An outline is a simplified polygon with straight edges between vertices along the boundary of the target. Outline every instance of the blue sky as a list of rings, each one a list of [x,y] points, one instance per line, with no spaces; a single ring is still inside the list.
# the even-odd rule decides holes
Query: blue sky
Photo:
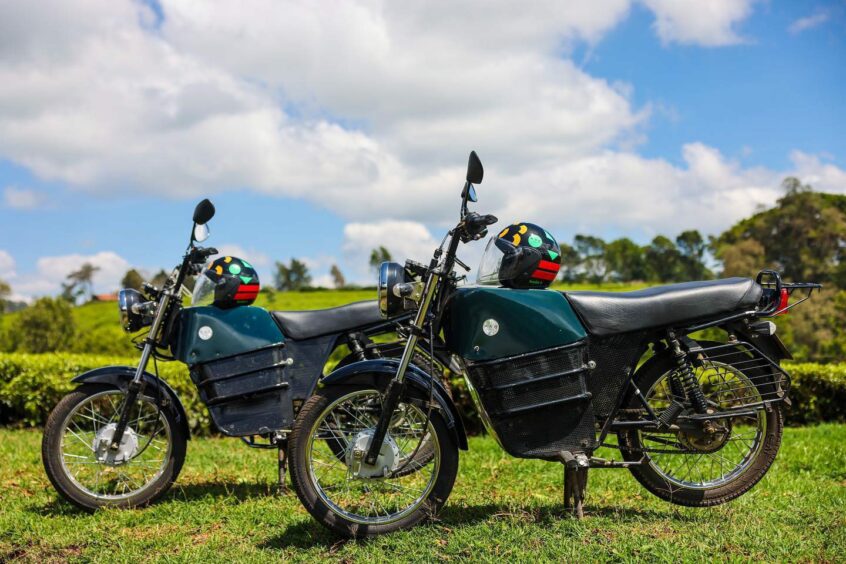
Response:
[[[318,281],[325,284],[330,266],[338,263],[350,280],[367,281],[366,254],[381,242],[399,256],[425,257],[457,213],[463,166],[470,148],[478,151],[487,169],[478,207],[508,220],[540,222],[566,241],[579,231],[646,242],[657,233],[673,235],[688,227],[714,234],[778,195],[780,179],[794,173],[823,190],[846,193],[846,2],[715,0],[706,11],[699,2],[606,0],[573,4],[565,14],[555,2],[515,12],[508,5],[451,3],[361,4],[258,2],[249,9],[228,0],[197,5],[168,0],[154,5],[91,0],[72,12],[60,2],[52,9],[11,2],[0,8],[0,78],[6,86],[0,97],[0,266],[19,297],[55,293],[67,272],[85,260],[102,267],[95,281],[98,291],[111,291],[129,265],[149,271],[175,264],[186,242],[193,204],[207,194],[218,206],[209,242],[256,263],[268,283],[273,260],[306,259]]]

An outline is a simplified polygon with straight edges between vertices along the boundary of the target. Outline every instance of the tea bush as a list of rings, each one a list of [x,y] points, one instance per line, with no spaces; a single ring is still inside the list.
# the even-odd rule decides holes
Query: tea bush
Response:
[[[43,424],[52,408],[62,396],[74,388],[71,380],[74,376],[98,367],[112,365],[133,365],[138,361],[133,357],[61,353],[42,354],[0,353],[0,424],[20,426],[35,426]],[[827,421],[846,422],[846,364],[787,363],[786,368],[793,377],[791,397],[794,406],[786,413],[789,424],[806,424]],[[187,412],[192,433],[207,434],[213,430],[207,410],[201,403],[196,389],[184,365],[177,363],[159,363],[159,375],[172,386],[179,396]],[[479,430],[478,417],[462,382],[452,379],[450,387],[470,433]]]

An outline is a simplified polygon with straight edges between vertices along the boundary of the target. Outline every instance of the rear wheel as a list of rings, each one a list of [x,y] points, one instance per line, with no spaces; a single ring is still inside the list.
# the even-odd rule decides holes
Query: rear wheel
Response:
[[[437,512],[449,496],[457,473],[458,451],[454,438],[439,414],[433,411],[427,423],[425,411],[413,401],[403,398],[392,420],[375,465],[368,465],[363,460],[381,411],[382,392],[369,386],[337,386],[318,392],[305,403],[298,416],[290,438],[291,472],[293,485],[301,501],[314,518],[337,533],[350,537],[369,537],[412,526]],[[345,445],[342,457],[328,445],[333,441]],[[419,456],[426,444],[431,455]]]
[[[773,463],[780,446],[783,428],[783,416],[780,405],[752,407],[747,415],[737,415],[713,420],[706,426],[671,432],[627,430],[617,434],[624,459],[631,461],[643,460],[643,465],[629,467],[632,474],[650,492],[671,503],[688,506],[713,506],[735,499],[753,487],[765,474]],[[737,357],[724,358],[724,362],[705,361],[695,372],[710,409],[716,413],[760,401],[768,386],[753,374],[745,374],[741,369],[748,358],[738,351]],[[673,399],[684,402],[683,398],[674,397],[669,379],[676,365],[667,357],[645,366],[637,381],[651,408],[659,414],[668,407]],[[628,407],[632,409],[641,408],[640,404],[634,397]]]

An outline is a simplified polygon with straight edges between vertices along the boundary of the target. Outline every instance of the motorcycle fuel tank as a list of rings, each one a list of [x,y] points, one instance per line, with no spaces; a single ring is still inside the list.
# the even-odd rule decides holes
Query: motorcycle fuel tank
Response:
[[[554,290],[520,290],[482,286],[470,286],[458,289],[450,299],[444,327],[445,338],[448,349],[469,361],[482,361],[511,356],[569,344],[586,338],[586,330],[563,295]]]
[[[284,338],[277,324],[265,309],[251,306],[241,306],[229,309],[222,309],[212,306],[188,307],[181,312],[178,337],[172,351],[176,359],[189,365],[193,365],[244,353],[284,342]]]

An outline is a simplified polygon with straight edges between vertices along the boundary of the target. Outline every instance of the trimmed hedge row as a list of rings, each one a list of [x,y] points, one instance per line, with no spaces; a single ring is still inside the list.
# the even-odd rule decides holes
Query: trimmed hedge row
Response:
[[[93,368],[110,365],[133,365],[137,360],[126,357],[64,353],[40,354],[0,353],[0,424],[34,426],[43,424],[52,408],[62,396],[74,388],[71,378]],[[828,421],[846,422],[846,364],[788,363],[786,367],[793,377],[791,396],[793,406],[788,412],[787,421],[791,424],[804,424]],[[180,397],[187,411],[192,432],[198,434],[208,434],[212,428],[208,412],[202,403],[184,365],[177,363],[159,363],[160,376],[173,387]],[[461,393],[461,383],[455,382],[453,386],[459,410],[466,414],[470,429],[474,429],[477,416],[467,394]]]

